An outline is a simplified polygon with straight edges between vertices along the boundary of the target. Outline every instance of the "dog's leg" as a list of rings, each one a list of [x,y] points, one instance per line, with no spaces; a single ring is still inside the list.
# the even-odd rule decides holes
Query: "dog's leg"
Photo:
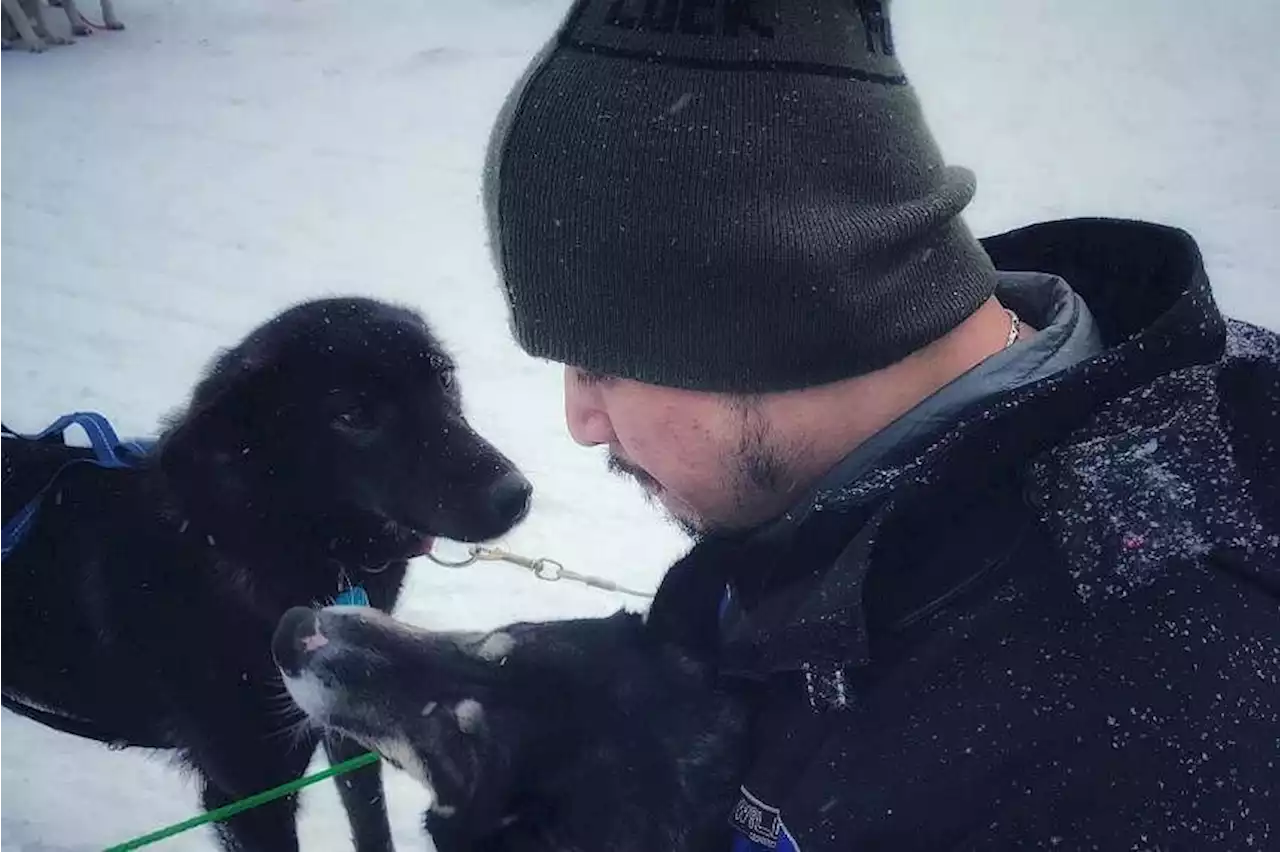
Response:
[[[0,11],[0,40],[2,40],[4,49],[10,49],[18,39],[18,35],[11,18],[7,11]],[[0,423],[0,427],[8,435],[12,430]]]
[[[122,30],[125,28],[123,24],[116,15],[112,0],[101,0],[101,7],[104,18],[104,25],[107,29],[114,30]]]
[[[19,38],[18,34],[12,19],[7,11],[0,11],[0,44],[3,50],[9,50],[17,45]],[[9,430],[5,427],[6,432]]]
[[[303,742],[291,748],[284,742],[261,738],[243,730],[204,731],[206,739],[201,750],[187,753],[187,762],[199,771],[203,781],[201,801],[206,810],[212,810],[301,777],[309,762],[316,741]],[[235,815],[217,824],[216,831],[222,846],[228,852],[299,852],[296,828],[297,795],[293,794],[267,803]]]
[[[214,825],[221,847],[229,852],[298,852],[299,847],[296,829],[297,794],[258,806],[235,815]],[[230,804],[241,799],[244,795],[228,793],[206,779],[201,798],[202,805],[208,811]]]
[[[334,778],[351,825],[356,852],[394,852],[385,800],[380,762]],[[368,750],[353,741],[335,734],[325,737],[325,750],[331,764],[336,764],[362,754]]]
[[[36,34],[48,44],[57,45],[73,44],[73,40],[65,37],[53,35],[48,28],[43,12],[42,0],[22,0],[22,4],[30,19]]]
[[[3,7],[19,36],[20,42],[31,52],[43,52],[47,46],[43,40],[35,32],[30,21],[18,0],[3,0]]]
[[[61,0],[61,5],[68,19],[72,32],[78,36],[88,36],[92,34],[92,29],[84,18],[75,4],[75,0]]]

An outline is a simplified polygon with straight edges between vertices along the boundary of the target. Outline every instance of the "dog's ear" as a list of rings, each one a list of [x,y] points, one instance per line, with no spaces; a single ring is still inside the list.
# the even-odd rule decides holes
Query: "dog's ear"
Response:
[[[231,365],[224,365],[197,387],[190,406],[166,433],[157,448],[158,464],[168,483],[186,503],[243,504],[248,492],[246,455],[248,451],[246,431],[255,415],[254,400],[261,396],[262,371],[252,362],[245,360]]]

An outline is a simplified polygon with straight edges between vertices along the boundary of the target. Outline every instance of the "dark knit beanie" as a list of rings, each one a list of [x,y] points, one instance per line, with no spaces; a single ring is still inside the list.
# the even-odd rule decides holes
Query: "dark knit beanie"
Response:
[[[513,334],[527,353],[604,374],[672,387],[738,393],[778,391],[832,382],[889,366],[955,328],[995,291],[991,261],[958,216],[976,188],[970,170],[945,166],[897,59],[885,3],[874,0],[581,0],[512,91],[494,127],[485,168],[485,202],[494,259],[510,306]]]

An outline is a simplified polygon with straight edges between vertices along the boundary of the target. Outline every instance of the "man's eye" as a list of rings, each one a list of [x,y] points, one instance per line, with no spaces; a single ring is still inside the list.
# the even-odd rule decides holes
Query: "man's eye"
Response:
[[[586,386],[593,386],[606,384],[614,381],[614,377],[602,373],[586,370],[579,369],[576,370],[578,382]]]

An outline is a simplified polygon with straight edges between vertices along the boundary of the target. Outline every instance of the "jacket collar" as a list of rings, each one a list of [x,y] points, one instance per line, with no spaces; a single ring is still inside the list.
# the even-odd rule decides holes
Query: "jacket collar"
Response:
[[[669,625],[668,606],[712,620],[725,582],[734,590],[736,599],[723,626],[719,651],[725,669],[754,677],[801,669],[816,662],[860,666],[870,660],[872,632],[892,627],[947,596],[1009,553],[1020,532],[1015,528],[996,538],[986,533],[1020,515],[1009,510],[1021,499],[1020,477],[1027,460],[1067,440],[1095,408],[1175,369],[1217,361],[1222,352],[1226,323],[1216,308],[1196,243],[1185,232],[1157,225],[1116,220],[1088,219],[1041,223],[982,241],[998,270],[1047,272],[1061,276],[1083,297],[1097,320],[1107,348],[1102,354],[1053,377],[970,407],[945,434],[852,482],[836,484],[815,494],[786,520],[741,539],[702,542],[668,574],[650,615]],[[690,642],[712,644],[714,631],[683,626]],[[697,589],[703,599],[671,603],[681,589]]]

